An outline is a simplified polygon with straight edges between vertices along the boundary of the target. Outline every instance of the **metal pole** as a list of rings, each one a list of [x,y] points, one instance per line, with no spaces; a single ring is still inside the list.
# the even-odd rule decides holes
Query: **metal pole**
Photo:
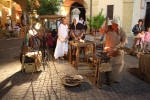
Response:
[[[90,18],[91,20],[92,18],[92,0],[90,0]],[[92,32],[91,21],[90,19],[90,32],[91,33]]]

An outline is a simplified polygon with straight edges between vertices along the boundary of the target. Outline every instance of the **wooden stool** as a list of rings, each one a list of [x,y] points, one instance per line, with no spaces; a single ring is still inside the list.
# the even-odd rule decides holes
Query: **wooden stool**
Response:
[[[108,73],[112,71],[112,65],[111,67],[110,63],[103,63],[101,57],[96,59],[95,59],[96,61],[95,65],[96,63],[95,77],[95,84],[98,88],[102,88],[102,86],[103,82],[98,82],[100,81],[102,77],[101,78],[101,73],[107,73],[108,71]]]

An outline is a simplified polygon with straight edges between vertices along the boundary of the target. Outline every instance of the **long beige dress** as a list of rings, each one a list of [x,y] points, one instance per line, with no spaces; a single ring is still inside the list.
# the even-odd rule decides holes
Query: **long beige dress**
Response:
[[[63,57],[65,53],[69,52],[68,51],[68,40],[66,40],[66,37],[68,37],[68,26],[63,24],[60,24],[59,28],[58,29],[58,36],[57,43],[54,54],[55,59],[58,59],[59,57]]]

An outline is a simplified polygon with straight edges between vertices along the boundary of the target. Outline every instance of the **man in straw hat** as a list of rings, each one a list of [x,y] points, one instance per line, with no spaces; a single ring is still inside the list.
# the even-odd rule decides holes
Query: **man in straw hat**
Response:
[[[104,51],[108,52],[108,55],[106,56],[110,56],[111,60],[110,58],[110,64],[112,67],[112,73],[111,71],[109,78],[110,76],[111,82],[120,82],[122,78],[122,73],[124,66],[124,54],[123,50],[118,49],[125,44],[127,39],[126,36],[125,32],[121,29],[123,28],[119,28],[118,21],[119,20],[115,19],[111,21],[106,21],[106,22],[105,26],[100,29],[100,33],[102,34],[106,33],[106,39]]]

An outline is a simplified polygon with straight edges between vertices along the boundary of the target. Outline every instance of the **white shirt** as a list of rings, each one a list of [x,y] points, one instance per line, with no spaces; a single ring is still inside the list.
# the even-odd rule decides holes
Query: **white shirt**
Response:
[[[84,20],[79,20],[78,24],[79,23],[84,24]]]
[[[60,24],[59,28],[58,29],[58,39],[62,41],[65,41],[65,39],[68,35],[68,26],[63,24]]]

